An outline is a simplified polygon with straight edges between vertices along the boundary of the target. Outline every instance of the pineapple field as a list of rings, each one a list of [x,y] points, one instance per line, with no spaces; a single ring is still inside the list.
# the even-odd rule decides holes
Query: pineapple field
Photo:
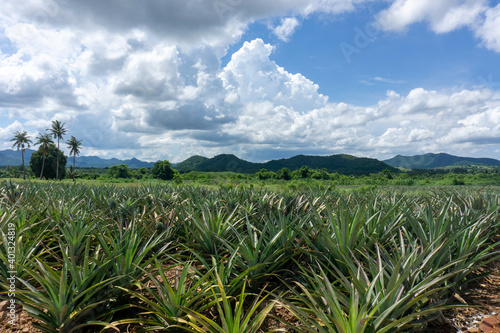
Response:
[[[499,257],[500,194],[496,188],[420,188],[416,193],[391,188],[349,192],[338,188],[274,191],[241,187],[219,188],[159,184],[115,185],[72,184],[57,182],[20,182],[5,181],[0,184],[0,273],[1,277],[0,300],[15,308],[22,307],[32,322],[33,332],[268,332],[343,332],[348,333],[423,332],[448,310],[464,305],[457,301],[470,284],[487,273],[484,268]],[[13,315],[4,319],[15,325],[20,311]]]

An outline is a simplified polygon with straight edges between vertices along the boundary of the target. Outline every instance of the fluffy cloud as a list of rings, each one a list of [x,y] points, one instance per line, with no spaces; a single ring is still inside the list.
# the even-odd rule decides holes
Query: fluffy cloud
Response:
[[[94,0],[80,1],[58,0],[28,1],[20,7],[16,0],[4,0],[2,6],[1,21],[8,25],[21,21],[34,23],[40,26],[51,26],[58,29],[70,27],[85,31],[100,29],[122,34],[134,28],[140,27],[164,41],[189,48],[193,45],[224,45],[240,37],[249,23],[269,17],[280,17],[288,14],[299,15],[309,15],[316,12],[338,13],[353,10],[355,4],[368,0],[278,0],[274,1],[262,0],[249,1],[237,0],[212,0],[208,1],[188,0],[181,1],[173,0],[152,0],[144,2],[129,0],[118,0],[104,1]],[[29,34],[29,30],[22,30],[23,35]]]
[[[80,107],[74,95],[72,77],[67,69],[69,65],[68,59],[73,58],[77,51],[78,47],[75,35],[69,31],[42,30],[29,25],[30,30],[36,34],[36,38],[25,39],[16,33],[16,29],[22,29],[27,24],[18,24],[5,29],[5,35],[16,48],[18,52],[9,56],[5,56],[0,67],[0,107],[12,107],[19,108],[27,105],[60,104],[65,107],[78,109]],[[52,46],[47,49],[47,45]]]
[[[440,33],[448,32],[464,26],[468,26],[476,22],[478,16],[486,10],[486,0],[444,0],[440,1],[428,0],[395,0],[391,6],[379,14],[379,22],[384,29],[389,30],[401,30],[414,23],[422,21],[428,21],[435,32]]]
[[[419,128],[400,127],[398,128],[388,128],[380,137],[376,138],[372,138],[369,143],[370,146],[378,148],[399,147],[406,146],[419,147],[421,144],[429,139],[432,139],[435,135],[433,132],[427,129]]]
[[[339,13],[352,10],[364,0],[314,0],[242,1],[238,0],[188,1],[166,1],[154,0],[141,3],[129,0],[111,1],[76,1],[58,0],[28,1],[22,8],[13,0],[5,0],[0,15],[0,38],[3,44],[0,56],[0,112],[2,123],[0,130],[1,149],[9,148],[10,136],[17,130],[27,129],[32,133],[43,132],[55,118],[63,121],[76,137],[84,141],[84,154],[126,158],[134,156],[147,160],[166,158],[176,162],[195,154],[208,156],[220,153],[234,153],[242,157],[256,160],[296,153],[332,153],[347,152],[366,156],[385,157],[395,151],[413,153],[416,145],[434,151],[461,150],[473,143],[481,147],[491,147],[499,136],[500,95],[491,90],[431,91],[417,87],[404,96],[391,90],[381,101],[368,107],[330,101],[320,91],[318,85],[300,73],[292,73],[272,60],[273,46],[258,38],[244,43],[221,69],[221,60],[231,43],[238,40],[250,23],[263,19],[281,23],[272,30],[281,40],[289,40],[303,18],[316,12]],[[485,1],[461,1],[396,0],[379,18],[385,29],[399,30],[415,22],[427,20],[434,31],[442,33],[467,25],[475,30],[487,47],[500,52],[498,29],[500,6],[488,8]],[[383,82],[388,80],[378,77],[373,80]]]
[[[388,99],[379,103],[381,117],[373,121],[372,125],[374,129],[381,129],[393,123],[394,127],[389,127],[381,136],[373,136],[369,145],[382,152],[386,149],[396,146],[402,152],[409,152],[417,146],[422,151],[456,151],[467,155],[469,147],[466,143],[477,143],[475,137],[486,130],[493,136],[499,135],[496,119],[500,116],[500,94],[487,90],[465,90],[449,93],[429,91],[420,88],[412,90],[407,96],[400,96],[393,92],[388,93]],[[492,145],[484,140],[478,147],[482,145],[484,149]]]
[[[449,92],[428,91],[422,88],[413,89],[404,97],[393,91],[387,92],[387,98],[370,107],[363,107],[341,103],[329,103],[325,97],[318,93],[314,84],[306,79],[298,80],[268,59],[273,48],[259,40],[246,44],[237,52],[221,74],[229,95],[236,95],[243,106],[236,121],[223,125],[220,132],[231,138],[239,137],[237,143],[258,144],[265,150],[269,147],[300,151],[317,151],[330,152],[347,151],[356,152],[362,155],[381,156],[388,154],[396,149],[402,152],[414,153],[416,148],[422,151],[460,151],[467,154],[466,143],[479,143],[487,147],[492,142],[476,140],[471,134],[479,128],[484,133],[488,128],[493,138],[497,133],[499,116],[500,94],[489,90],[464,90]],[[283,88],[298,82],[294,89]],[[280,98],[280,92],[287,98]]]
[[[485,108],[480,112],[474,113],[458,121],[459,126],[452,128],[448,134],[442,137],[440,141],[445,144],[454,143],[469,143],[477,145],[498,145],[500,142],[500,102]]]
[[[3,142],[9,142],[12,138],[14,133],[18,131],[23,131],[24,129],[22,125],[19,121],[18,122],[17,120],[12,123],[4,128],[0,128],[0,140]],[[12,146],[11,143],[9,148]]]
[[[299,22],[297,18],[293,17],[289,18],[285,18],[281,19],[281,23],[273,29],[273,33],[280,39],[283,41],[287,42],[296,29],[299,25]]]
[[[405,29],[410,25],[418,22],[425,21],[429,23],[432,30],[437,33],[446,33],[464,27],[469,27],[474,33],[478,37],[482,40],[482,44],[488,48],[496,52],[500,52],[500,5],[493,7],[488,7],[488,0],[443,0],[439,1],[429,0],[395,0],[389,8],[380,12],[377,19],[382,29],[387,30],[400,31]]]
[[[485,19],[484,24],[480,25],[476,30],[476,34],[482,39],[486,47],[500,53],[500,4],[495,7],[488,9],[485,14],[486,18]]]
[[[224,132],[233,136],[241,136],[240,142],[258,144],[265,150],[267,145],[291,151],[312,151],[334,152],[345,151],[355,152],[361,155],[389,157],[396,150],[402,153],[437,151],[453,151],[464,154],[470,153],[470,144],[487,149],[497,142],[500,135],[500,94],[485,90],[464,90],[450,93],[433,91],[416,88],[403,97],[391,90],[386,99],[371,107],[362,107],[341,103],[326,103],[320,108],[316,108],[300,113],[289,107],[270,102],[248,103],[237,122],[223,127]]]
[[[237,99],[232,98],[233,101],[237,101],[244,105],[261,101],[271,101],[273,104],[285,106],[299,112],[304,112],[313,108],[323,106],[329,99],[318,92],[319,86],[308,79],[299,73],[295,74],[290,73],[272,61],[269,57],[274,48],[270,45],[264,43],[261,39],[257,39],[250,42],[245,42],[241,49],[236,52],[232,55],[231,60],[219,75],[229,96],[237,96]]]
[[[149,160],[168,158],[179,161],[194,154],[211,155],[219,153],[235,153],[244,158],[261,160],[268,156],[287,156],[298,153],[329,153],[348,152],[364,156],[390,157],[395,150],[400,153],[415,153],[415,146],[422,151],[448,151],[468,153],[471,144],[481,147],[491,147],[500,133],[500,94],[489,90],[463,90],[451,92],[439,92],[417,88],[402,96],[394,91],[389,91],[386,98],[369,107],[329,102],[328,97],[320,94],[318,85],[298,73],[290,73],[270,59],[274,48],[260,39],[244,43],[224,68],[219,70],[217,56],[209,49],[186,53],[174,45],[159,44],[134,47],[125,54],[122,50],[122,40],[103,52],[103,59],[121,59],[111,75],[101,75],[89,69],[97,62],[94,54],[98,49],[87,47],[76,53],[68,68],[65,81],[68,86],[76,85],[72,95],[78,103],[73,112],[58,113],[53,110],[63,102],[54,97],[52,106],[33,102],[35,110],[32,114],[22,116],[33,126],[42,132],[50,123],[50,117],[37,126],[35,118],[47,113],[66,122],[74,135],[84,140],[87,154],[98,154],[105,157],[130,157],[130,152],[137,157]],[[34,55],[26,62],[20,61],[20,66],[29,66],[38,59]],[[6,133],[22,125],[16,122],[2,131]],[[85,77],[78,79],[80,73],[85,73]],[[40,78],[32,77],[33,82],[37,82]],[[39,99],[45,100],[43,93]]]

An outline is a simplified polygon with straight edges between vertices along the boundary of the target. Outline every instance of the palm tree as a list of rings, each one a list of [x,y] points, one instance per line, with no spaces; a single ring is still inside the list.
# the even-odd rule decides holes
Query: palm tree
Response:
[[[22,154],[22,159],[23,175],[23,179],[26,179],[26,176],[24,162],[24,158],[25,146],[30,147],[30,143],[32,143],[32,142],[28,137],[28,135],[26,131],[21,131],[23,132],[16,131],[14,134],[14,138],[13,138],[9,141],[14,141],[13,148],[17,147],[18,152],[21,148]]]
[[[76,155],[79,155],[80,151],[79,149],[81,146],[81,141],[76,139],[74,136],[71,136],[70,140],[66,142],[68,144],[68,148],[70,148],[70,155],[73,154],[73,180],[75,183],[75,169]]]
[[[58,146],[57,144],[58,151],[57,153],[56,174],[56,179],[59,180],[59,157],[60,153],[59,148],[59,143],[60,139],[63,139],[63,135],[65,135],[66,134],[68,130],[64,128],[64,124],[57,120],[53,121],[52,122],[52,127],[48,129],[46,129],[50,131],[54,138],[58,138],[57,139]]]
[[[36,145],[41,145],[41,147],[43,154],[43,158],[42,167],[40,175],[40,180],[42,179],[44,168],[47,153],[49,152],[49,145],[54,143],[52,139],[48,133],[42,134],[40,133],[37,138]]]

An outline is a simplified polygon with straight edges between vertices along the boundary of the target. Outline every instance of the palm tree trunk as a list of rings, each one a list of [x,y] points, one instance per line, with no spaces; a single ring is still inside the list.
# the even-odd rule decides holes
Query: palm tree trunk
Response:
[[[22,148],[22,160],[23,174],[23,178],[25,181],[26,177],[25,171],[24,160],[24,148]]]
[[[44,150],[44,152],[42,166],[41,172],[40,175],[40,180],[42,180],[42,179],[44,168],[46,158],[46,154]]]
[[[57,156],[56,171],[56,180],[59,180],[59,137],[58,140],[58,149]]]
[[[76,153],[74,153],[73,162],[73,180],[75,183],[75,169],[76,157]]]

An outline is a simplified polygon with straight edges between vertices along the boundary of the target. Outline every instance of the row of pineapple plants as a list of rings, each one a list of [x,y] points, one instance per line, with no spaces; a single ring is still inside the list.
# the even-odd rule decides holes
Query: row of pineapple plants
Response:
[[[127,331],[128,327],[135,327],[140,332],[258,332],[266,329],[270,320],[282,321],[279,330],[293,332],[398,332],[419,331],[457,301],[451,296],[461,293],[468,283],[478,277],[477,269],[498,258],[499,195],[489,190],[481,193],[438,190],[419,196],[386,192],[342,193],[331,190],[280,193],[239,188],[217,189],[160,186],[124,187],[52,183],[19,183],[5,182],[0,185],[0,252],[1,298],[7,299],[10,274],[7,225],[16,225],[16,298],[43,332],[72,332]],[[276,315],[275,308],[285,309],[292,315],[286,320]]]

